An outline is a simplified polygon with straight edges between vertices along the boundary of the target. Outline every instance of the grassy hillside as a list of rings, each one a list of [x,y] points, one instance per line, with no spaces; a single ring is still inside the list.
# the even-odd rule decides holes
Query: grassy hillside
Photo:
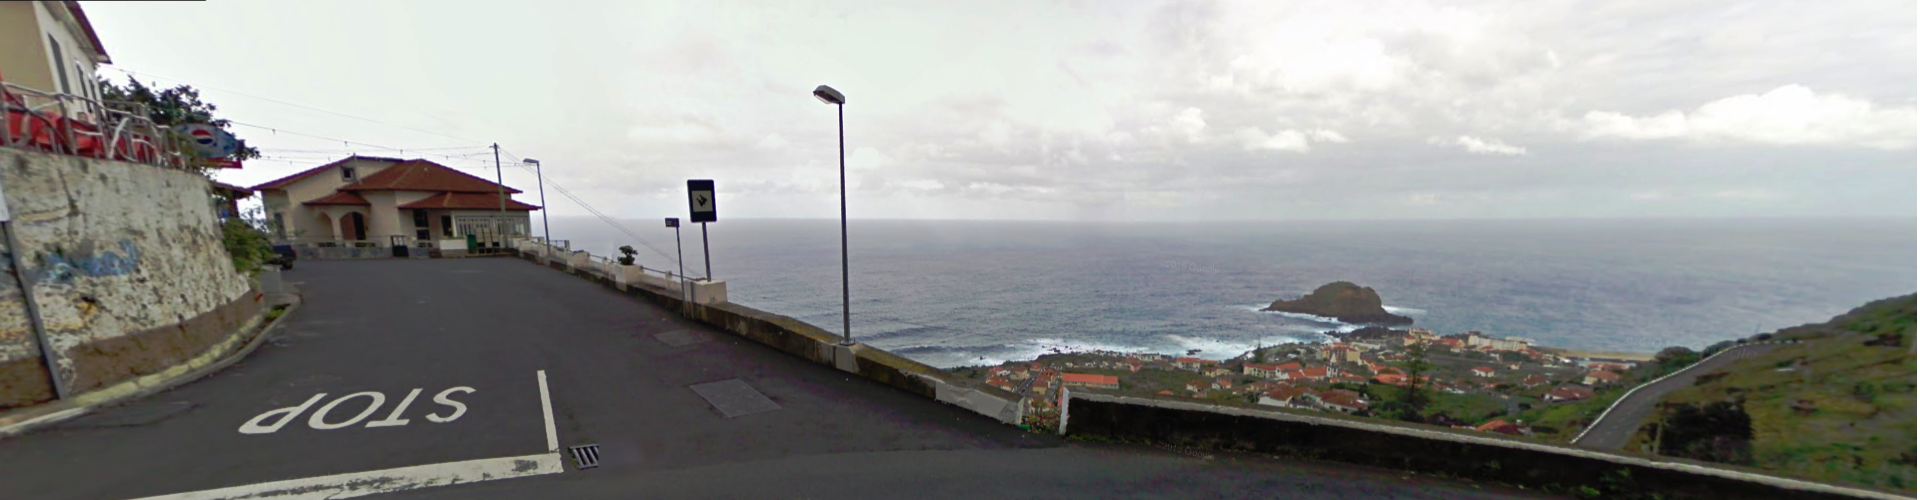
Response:
[[[1780,330],[1772,338],[1802,341],[1701,377],[1695,386],[1668,394],[1629,450],[1657,440],[1661,454],[1748,465],[1809,479],[1912,492],[1915,488],[1916,410],[1915,295],[1909,295],[1872,302],[1823,324],[1812,324]]]

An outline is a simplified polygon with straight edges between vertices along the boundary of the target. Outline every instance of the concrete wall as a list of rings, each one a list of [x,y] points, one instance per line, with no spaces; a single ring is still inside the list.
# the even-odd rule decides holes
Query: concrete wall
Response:
[[[135,164],[0,149],[0,181],[14,220],[10,225],[19,242],[20,274],[38,306],[56,358],[56,371],[76,394],[133,376],[155,372],[195,355],[258,313],[260,297],[246,278],[233,271],[209,197],[207,179],[196,174]],[[53,395],[19,283],[0,274],[0,409],[49,400]]]

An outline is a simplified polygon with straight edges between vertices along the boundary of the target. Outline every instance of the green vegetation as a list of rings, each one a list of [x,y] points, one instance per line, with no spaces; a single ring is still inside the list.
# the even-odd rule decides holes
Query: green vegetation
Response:
[[[239,217],[234,217],[226,221],[221,227],[223,244],[229,256],[235,271],[250,276],[257,274],[261,266],[274,256],[267,234]]]
[[[265,314],[265,322],[271,322],[284,315],[289,306],[284,305],[280,305],[274,307]]]
[[[1632,386],[1624,385],[1595,389],[1595,397],[1586,400],[1569,402],[1535,404],[1532,408],[1521,412],[1517,418],[1527,421],[1533,428],[1536,437],[1559,443],[1566,443],[1576,436],[1627,391]]]
[[[230,120],[213,117],[218,106],[200,100],[198,90],[188,85],[182,85],[170,88],[161,88],[156,84],[149,86],[129,77],[126,86],[121,86],[104,77],[98,80],[104,101],[115,102],[130,102],[145,105],[150,119],[158,126],[168,128],[177,125],[195,123],[207,123],[222,129],[230,128]],[[257,149],[246,145],[244,140],[236,139],[238,146],[234,154],[227,159],[238,160],[257,158],[261,155]],[[179,149],[187,149],[185,142],[191,140],[185,137],[175,137],[182,142]],[[205,165],[194,165],[204,175]]]
[[[1784,329],[1771,337],[1802,340],[1759,356],[1735,362],[1692,387],[1671,393],[1637,439],[1640,444],[1656,444],[1661,452],[1691,458],[1743,464],[1810,479],[1913,492],[1915,488],[1915,295],[1873,302],[1827,322]]]
[[[637,252],[634,248],[629,245],[624,245],[617,248],[621,256],[616,259],[620,265],[634,265],[635,260],[635,256]]]

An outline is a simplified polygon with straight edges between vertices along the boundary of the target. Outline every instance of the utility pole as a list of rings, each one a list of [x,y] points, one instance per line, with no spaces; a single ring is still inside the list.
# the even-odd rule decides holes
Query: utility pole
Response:
[[[503,175],[501,167],[499,147],[497,143],[491,145],[496,165],[497,191],[499,195],[499,215],[495,220],[496,237],[499,245],[504,246],[505,234],[503,229],[506,221],[506,194],[504,191],[504,184]]]

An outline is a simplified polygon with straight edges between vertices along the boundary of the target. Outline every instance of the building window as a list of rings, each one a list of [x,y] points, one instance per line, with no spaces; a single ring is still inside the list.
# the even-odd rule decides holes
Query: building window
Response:
[[[429,226],[429,217],[426,210],[416,209],[412,211],[414,225],[415,227],[424,228]],[[424,231],[420,238],[426,238]]]
[[[273,226],[279,238],[284,239],[286,238],[286,229],[283,213],[275,213],[273,216]]]
[[[454,238],[453,223],[453,219],[451,215],[442,215],[440,220],[443,236],[444,237],[449,239]]]
[[[68,74],[65,69],[66,62],[63,53],[62,49],[57,41],[52,35],[48,35],[48,40],[54,61],[53,67],[58,74],[59,72],[58,81],[61,93],[69,94],[72,93]]]
[[[353,167],[341,167],[341,180],[347,182],[352,182],[356,180],[356,169]]]

